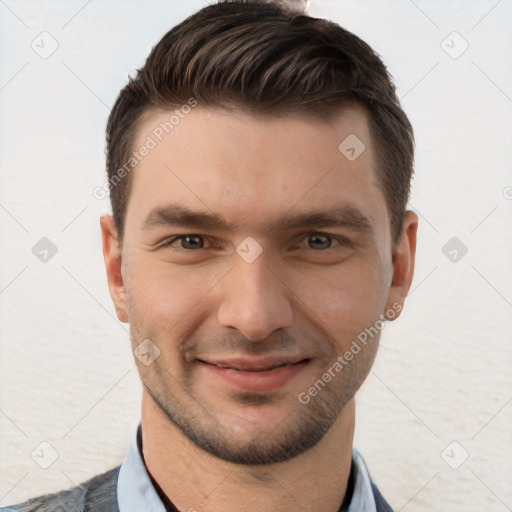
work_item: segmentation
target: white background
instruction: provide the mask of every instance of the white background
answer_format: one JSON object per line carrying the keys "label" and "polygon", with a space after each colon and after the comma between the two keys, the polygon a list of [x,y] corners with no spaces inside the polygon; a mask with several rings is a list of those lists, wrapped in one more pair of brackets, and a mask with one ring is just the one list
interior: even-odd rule
{"label": "white background", "polygon": [[[353,1],[313,0],[309,14],[332,19],[364,39],[382,56],[396,82],[399,96],[414,127],[417,141],[416,171],[410,207],[420,215],[416,276],[402,318],[386,327],[376,364],[358,396],[355,445],[362,453],[379,488],[395,510],[512,511],[512,357],[511,352],[512,262],[512,159],[510,139],[512,120],[512,1]],[[139,415],[140,385],[130,349],[127,326],[117,321],[108,293],[100,245],[99,215],[110,210],[108,199],[96,200],[91,191],[104,182],[104,129],[109,110],[131,71],[141,67],[152,46],[176,23],[206,4],[202,0],[137,2],[105,1],[30,2],[4,0],[0,2],[1,65],[0,76],[1,183],[0,214],[2,245],[0,284],[1,317],[0,502],[3,506],[78,483],[121,462]],[[47,30],[60,46],[48,59],[42,59],[30,45]],[[45,235],[57,246],[58,253],[45,264],[35,257],[31,248]],[[451,262],[441,249],[454,236],[469,249],[457,262]],[[50,458],[53,450],[40,442],[49,442],[59,457],[48,469],[42,469],[31,456],[33,450]],[[466,40],[470,47],[456,59],[449,56],[440,44],[454,31],[444,44],[457,54]],[[467,451],[468,457],[456,470],[449,466],[459,464]]]}

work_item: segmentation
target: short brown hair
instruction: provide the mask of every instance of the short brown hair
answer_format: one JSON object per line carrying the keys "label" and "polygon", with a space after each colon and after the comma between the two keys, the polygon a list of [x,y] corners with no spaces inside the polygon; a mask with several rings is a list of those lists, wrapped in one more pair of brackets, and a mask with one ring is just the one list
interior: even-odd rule
{"label": "short brown hair", "polygon": [[205,7],[169,31],[152,50],[145,64],[120,92],[107,122],[107,169],[113,215],[119,237],[122,241],[125,214],[132,181],[129,174],[122,181],[116,174],[129,161],[135,136],[143,114],[154,109],[179,107],[193,98],[201,105],[239,108],[252,112],[267,115],[302,113],[329,119],[341,105],[354,101],[363,106],[368,114],[370,133],[375,143],[378,179],[385,196],[391,220],[392,240],[396,243],[400,238],[413,175],[414,139],[412,127],[398,100],[392,79],[379,56],[370,46],[355,35],[330,21],[296,14],[277,4],[253,0],[229,0]]}

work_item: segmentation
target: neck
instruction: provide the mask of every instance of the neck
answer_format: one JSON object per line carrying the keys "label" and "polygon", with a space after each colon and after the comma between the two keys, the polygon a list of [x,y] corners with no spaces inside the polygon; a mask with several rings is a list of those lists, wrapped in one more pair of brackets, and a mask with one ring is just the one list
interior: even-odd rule
{"label": "neck", "polygon": [[321,441],[304,453],[288,461],[260,466],[248,466],[231,463],[215,457],[193,444],[164,414],[148,393],[144,390],[142,402],[142,439],[144,460],[148,470],[163,492],[179,510],[207,510],[211,512],[233,512],[243,509],[293,511],[297,510],[337,512],[345,496],[350,469],[355,417],[355,404],[353,399],[346,405],[337,421]]}

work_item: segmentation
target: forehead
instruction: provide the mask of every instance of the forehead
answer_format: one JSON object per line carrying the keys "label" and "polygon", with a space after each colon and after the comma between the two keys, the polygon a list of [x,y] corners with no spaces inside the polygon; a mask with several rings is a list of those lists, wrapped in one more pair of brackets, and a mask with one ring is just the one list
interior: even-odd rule
{"label": "forehead", "polygon": [[132,172],[132,184],[126,219],[127,229],[132,222],[140,225],[151,210],[170,203],[183,205],[191,209],[221,213],[227,219],[244,229],[263,230],[294,208],[298,213],[324,206],[340,206],[360,210],[373,220],[387,218],[385,201],[374,170],[374,152],[363,107],[353,106],[343,107],[329,122],[316,117],[276,116],[260,116],[245,112],[199,107],[149,113],[139,127],[132,150],[140,153],[143,147],[149,147]]}

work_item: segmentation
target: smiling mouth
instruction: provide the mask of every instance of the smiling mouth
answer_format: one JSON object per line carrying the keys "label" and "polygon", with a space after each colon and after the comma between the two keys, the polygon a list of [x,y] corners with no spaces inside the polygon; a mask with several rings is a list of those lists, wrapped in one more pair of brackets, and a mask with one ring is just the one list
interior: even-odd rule
{"label": "smiling mouth", "polygon": [[258,358],[234,357],[227,359],[218,359],[214,361],[206,361],[198,358],[197,360],[202,368],[207,371],[207,374],[215,379],[215,385],[219,381],[230,387],[240,390],[256,392],[270,392],[281,388],[301,374],[310,362],[310,358],[293,357],[289,355],[284,357],[280,356]]}
{"label": "smiling mouth", "polygon": [[200,362],[206,364],[217,367],[218,368],[238,371],[241,372],[252,372],[257,373],[270,372],[278,369],[287,367],[296,366],[300,364],[305,363],[309,361],[309,359],[305,359],[298,361],[294,363],[286,363],[276,364],[269,366],[261,368],[256,368],[250,365],[243,365],[231,366],[227,364],[219,363],[212,363],[199,359]]}
{"label": "smiling mouth", "polygon": [[215,363],[198,359],[199,362],[227,370],[234,370],[238,372],[255,372],[253,373],[269,372],[290,366],[296,366],[303,363],[307,363],[310,359],[308,358],[299,361],[293,362],[287,362],[271,364],[263,365],[265,366],[254,364],[232,363],[232,364],[221,362]]}

